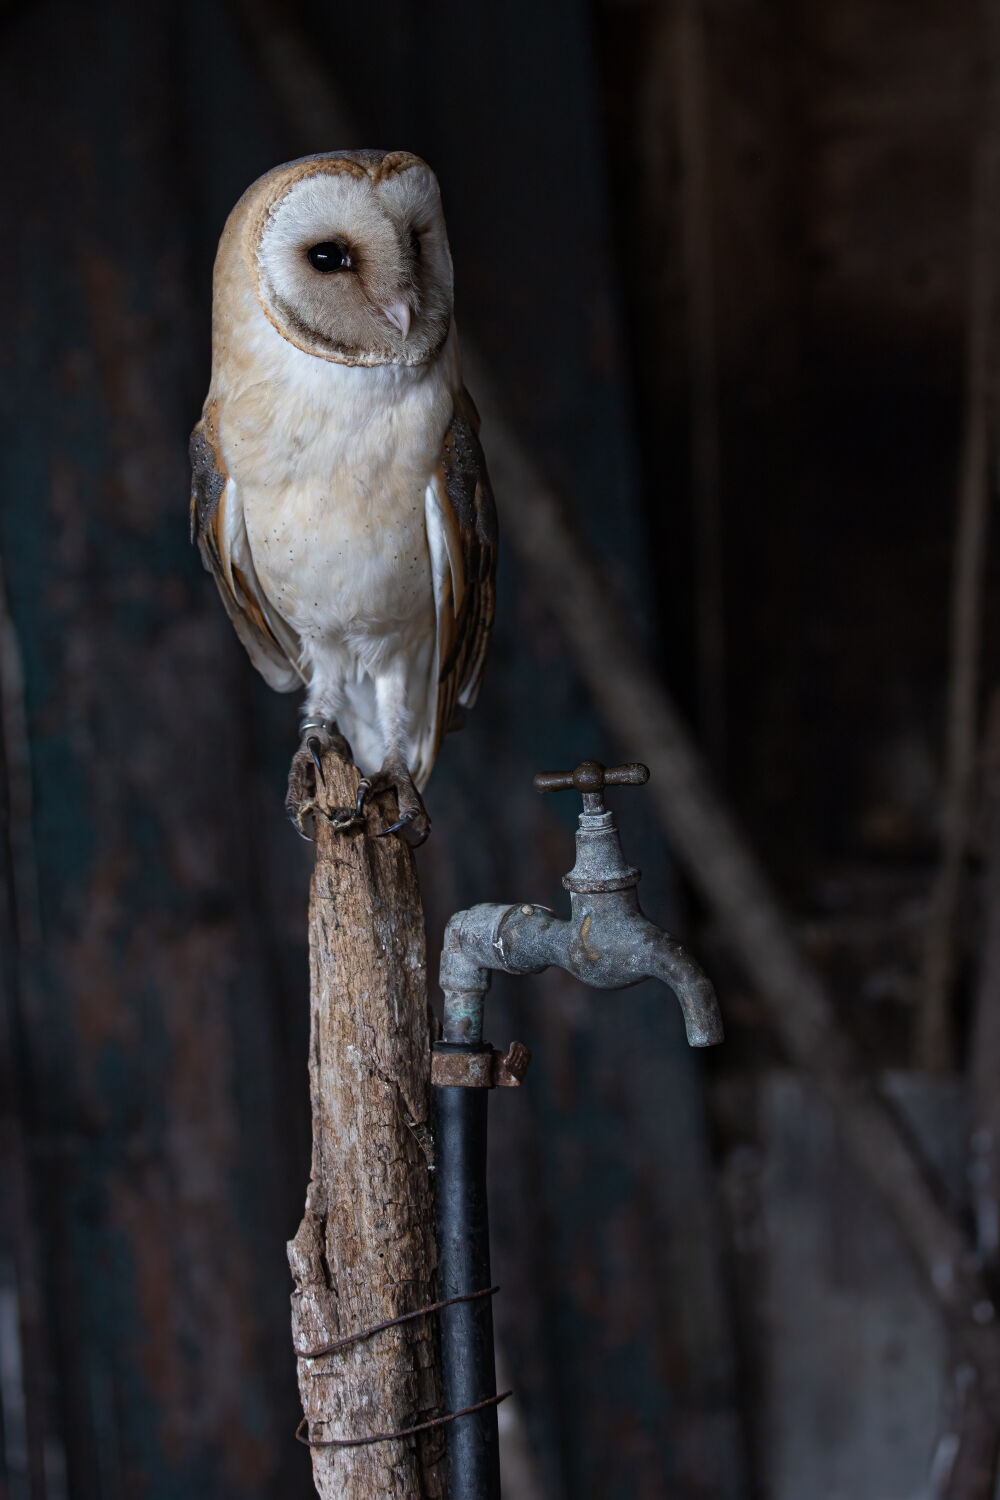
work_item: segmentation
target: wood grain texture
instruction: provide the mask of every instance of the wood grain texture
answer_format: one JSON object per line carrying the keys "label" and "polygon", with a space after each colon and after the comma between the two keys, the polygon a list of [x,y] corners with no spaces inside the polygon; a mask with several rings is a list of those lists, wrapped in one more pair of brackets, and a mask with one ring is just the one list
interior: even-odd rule
{"label": "wood grain texture", "polygon": [[[293,730],[245,680],[238,646],[184,533],[184,432],[196,414],[207,361],[209,268],[195,280],[199,247],[209,239],[190,196],[185,107],[177,88],[177,7],[155,0],[140,13],[116,1],[83,12],[59,3],[20,11],[0,61],[2,128],[24,139],[6,186],[25,211],[20,234],[0,250],[4,320],[0,543],[24,697],[4,691],[4,720],[20,719],[14,781],[16,817],[0,834],[21,914],[2,959],[18,1093],[0,1087],[10,1174],[0,1192],[0,1261],[16,1249],[15,1284],[3,1283],[21,1313],[33,1500],[185,1500],[299,1500],[311,1489],[307,1456],[292,1440],[298,1407],[287,1327],[285,1240],[296,1224],[308,1154],[297,1155],[303,1069],[285,1089],[286,1058],[305,1055],[306,967],[302,942],[307,870],[278,804]],[[69,216],[79,250],[57,292],[45,268],[45,245]],[[44,92],[33,64],[45,52]],[[16,1208],[18,1247],[8,1246]]]}
{"label": "wood grain texture", "polygon": [[[413,856],[399,839],[374,837],[391,820],[385,797],[369,811],[367,833],[345,838],[318,816],[316,860],[310,898],[311,1041],[309,1065],[313,1123],[312,1167],[304,1217],[288,1252],[296,1287],[291,1304],[295,1350],[313,1350],[433,1302],[435,1260],[428,1132],[429,1033],[423,915]],[[297,1361],[300,1391],[312,1441],[397,1431],[431,1419],[441,1412],[434,1319],[421,1318],[362,1340],[336,1353]],[[443,1432],[439,1427],[422,1436],[351,1448],[313,1448],[314,1478],[319,1495],[342,1500],[376,1496],[437,1497],[443,1495]],[[324,759],[324,807],[351,805],[355,800],[359,773],[330,754]]]}

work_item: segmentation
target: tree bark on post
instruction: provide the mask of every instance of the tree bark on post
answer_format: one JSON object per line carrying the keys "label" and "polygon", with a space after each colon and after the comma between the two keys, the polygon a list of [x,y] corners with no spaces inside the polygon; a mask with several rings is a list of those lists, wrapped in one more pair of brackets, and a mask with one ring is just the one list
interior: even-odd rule
{"label": "tree bark on post", "polygon": [[[423,914],[413,855],[400,840],[373,836],[392,819],[384,797],[369,809],[366,833],[344,837],[317,813],[315,865],[310,898],[311,1037],[309,1061],[313,1132],[312,1163],[304,1217],[288,1251],[293,1278],[292,1321],[304,1420],[299,1436],[310,1441],[316,1490],[326,1500],[369,1500],[373,1496],[439,1497],[444,1494],[444,1429],[438,1426],[414,1436],[356,1446],[316,1446],[337,1439],[357,1439],[417,1426],[441,1414],[435,1316],[418,1317],[313,1358],[304,1355],[426,1306],[434,1301],[435,1258],[431,1183],[428,1158],[429,1035]],[[321,807],[353,806],[359,778],[357,770],[330,753],[324,757]]]}

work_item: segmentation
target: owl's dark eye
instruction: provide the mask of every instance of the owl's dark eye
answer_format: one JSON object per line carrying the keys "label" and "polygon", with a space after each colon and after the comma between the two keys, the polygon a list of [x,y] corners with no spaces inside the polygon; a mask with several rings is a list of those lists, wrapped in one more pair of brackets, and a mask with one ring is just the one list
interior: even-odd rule
{"label": "owl's dark eye", "polygon": [[308,249],[307,258],[314,269],[324,274],[352,269],[352,259],[347,245],[338,241],[330,241],[317,244]]}
{"label": "owl's dark eye", "polygon": [[411,251],[414,259],[418,261],[421,259],[422,249],[421,238],[419,233],[416,229],[412,229],[410,233],[410,239]]}

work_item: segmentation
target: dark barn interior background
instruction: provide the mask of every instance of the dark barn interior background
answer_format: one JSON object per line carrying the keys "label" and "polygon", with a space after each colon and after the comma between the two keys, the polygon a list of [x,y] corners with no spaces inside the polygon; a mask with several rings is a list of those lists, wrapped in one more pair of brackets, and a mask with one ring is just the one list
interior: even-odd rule
{"label": "dark barn interior background", "polygon": [[[862,1057],[990,1285],[998,1242],[993,1137],[1000,1050],[998,780],[998,547],[972,525],[959,603],[986,596],[955,660],[974,704],[973,776],[943,1027],[927,1023],[927,952],[941,870],[949,713],[963,709],[948,644],[963,445],[991,411],[997,61],[992,0],[389,0],[378,8],[248,0],[15,3],[2,7],[3,194],[0,569],[0,1448],[9,1500],[302,1500],[312,1492],[291,1359],[285,1243],[297,1224],[308,1173],[306,901],[309,856],[281,816],[296,710],[256,680],[187,539],[186,441],[208,383],[211,258],[226,213],[254,176],[304,151],[367,144],[418,151],[440,175],[456,264],[458,320],[512,429],[554,492],[686,717]],[[884,1202],[853,1166],[813,1076],[791,1062],[730,942],[675,862],[647,790],[613,797],[648,912],[690,940],[718,982],[729,1037],[715,1056],[689,1054],[674,1003],[655,987],[609,996],[552,976],[494,988],[490,1033],[527,1041],[536,1057],[524,1089],[494,1097],[491,1190],[501,1355],[517,1400],[503,1411],[509,1500],[979,1500],[995,1493],[986,1470],[960,1481],[951,1459],[970,1385],[1000,1381],[991,1345],[972,1363],[947,1328]],[[573,797],[536,798],[533,771],[650,754],[642,724],[607,723],[583,683],[546,597],[512,544],[507,520],[495,643],[479,708],[442,754],[428,793],[435,833],[419,859],[433,949],[449,912],[484,899],[557,900],[571,857]]]}

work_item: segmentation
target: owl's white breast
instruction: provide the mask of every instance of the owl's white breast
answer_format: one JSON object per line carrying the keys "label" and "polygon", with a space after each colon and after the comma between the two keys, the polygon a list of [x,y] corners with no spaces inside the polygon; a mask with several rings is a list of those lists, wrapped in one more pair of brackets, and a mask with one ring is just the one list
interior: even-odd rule
{"label": "owl's white breast", "polygon": [[376,660],[383,640],[389,648],[395,636],[417,643],[433,635],[435,627],[430,557],[425,526],[425,491],[440,454],[458,380],[455,332],[436,361],[421,367],[350,367],[305,354],[283,339],[261,314],[250,319],[236,359],[231,352],[215,372],[222,452],[242,503],[248,540],[259,580],[272,605],[299,634],[306,658],[322,643],[353,642],[361,657]]}

